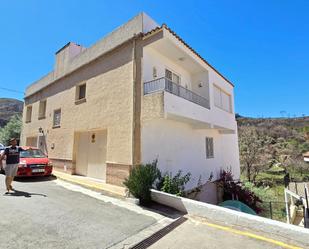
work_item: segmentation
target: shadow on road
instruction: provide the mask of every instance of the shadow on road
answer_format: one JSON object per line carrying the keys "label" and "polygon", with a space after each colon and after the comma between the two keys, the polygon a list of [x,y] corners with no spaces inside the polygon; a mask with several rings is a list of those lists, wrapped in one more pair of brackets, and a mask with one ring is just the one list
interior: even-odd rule
{"label": "shadow on road", "polygon": [[44,194],[32,193],[27,192],[23,191],[15,190],[14,192],[6,193],[5,194],[6,196],[10,196],[23,197],[29,198],[35,195],[38,196],[46,197],[48,196]]}
{"label": "shadow on road", "polygon": [[143,207],[143,209],[157,213],[166,217],[173,218],[171,219],[176,219],[182,217],[184,214],[177,210],[172,208],[155,202],[151,202],[149,206],[145,207]]}
{"label": "shadow on road", "polygon": [[56,177],[52,175],[53,176],[44,176],[28,177],[16,177],[15,176],[14,181],[21,182],[38,182],[51,181],[57,179]]}

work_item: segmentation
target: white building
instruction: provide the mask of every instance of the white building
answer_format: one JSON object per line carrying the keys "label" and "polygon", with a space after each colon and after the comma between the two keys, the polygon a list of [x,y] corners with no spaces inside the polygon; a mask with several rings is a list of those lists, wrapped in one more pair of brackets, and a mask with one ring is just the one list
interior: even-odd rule
{"label": "white building", "polygon": [[142,162],[148,162],[157,157],[161,170],[175,173],[180,169],[183,173],[191,172],[193,178],[188,187],[195,187],[200,176],[204,182],[213,174],[213,181],[219,177],[220,170],[232,169],[235,179],[239,179],[240,172],[237,127],[234,110],[234,86],[213,67],[181,39],[178,35],[165,25],[144,34],[144,40],[152,40],[144,46],[143,61],[143,71],[144,93],[142,110],[147,113],[151,107],[152,115],[150,121],[146,118],[142,124]]}

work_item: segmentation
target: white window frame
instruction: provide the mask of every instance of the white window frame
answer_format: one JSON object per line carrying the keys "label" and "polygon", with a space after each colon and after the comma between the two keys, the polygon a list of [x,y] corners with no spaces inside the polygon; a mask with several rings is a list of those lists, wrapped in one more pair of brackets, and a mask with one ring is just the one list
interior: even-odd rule
{"label": "white window frame", "polygon": [[212,137],[206,137],[205,140],[206,155],[206,159],[210,159],[214,158],[214,138]]}
{"label": "white window frame", "polygon": [[[82,83],[76,86],[75,101],[76,104],[82,103],[86,101],[87,89],[87,85],[85,81],[84,83]],[[83,86],[85,86],[85,96],[82,98],[80,98],[80,88]]]}
{"label": "white window frame", "polygon": [[[62,116],[61,108],[57,108],[59,109],[55,109],[53,113],[53,128],[59,128],[61,125],[61,114]],[[59,123],[55,123],[56,121],[55,116],[57,114],[55,113],[59,111],[60,113]]]}
{"label": "white window frame", "polygon": [[[46,98],[45,100],[41,100],[39,103],[39,106],[38,119],[45,119],[46,117],[47,102]],[[44,105],[44,109],[42,108],[43,104],[44,103],[45,107]]]}
{"label": "white window frame", "polygon": [[26,105],[26,114],[25,121],[26,123],[30,123],[32,118],[32,112],[33,110],[32,105],[28,105],[27,107]]}
{"label": "white window frame", "polygon": [[[164,73],[164,77],[168,78],[166,76],[166,70],[170,71],[172,74],[172,80],[170,80],[174,83],[181,85],[181,75],[173,70],[169,69],[171,68],[165,67]],[[175,81],[174,80],[174,76],[177,76],[179,78],[179,82],[178,83]]]}
{"label": "white window frame", "polygon": [[[227,112],[232,113],[233,113],[232,108],[232,95],[228,93],[221,88],[215,84],[213,84],[214,90],[213,88],[214,105],[218,108]],[[222,93],[223,94],[227,95],[229,103],[228,102],[229,108],[229,110],[225,109],[223,105],[222,97]],[[219,90],[220,98],[220,102],[219,106],[217,103],[216,105],[215,94],[216,89]]]}

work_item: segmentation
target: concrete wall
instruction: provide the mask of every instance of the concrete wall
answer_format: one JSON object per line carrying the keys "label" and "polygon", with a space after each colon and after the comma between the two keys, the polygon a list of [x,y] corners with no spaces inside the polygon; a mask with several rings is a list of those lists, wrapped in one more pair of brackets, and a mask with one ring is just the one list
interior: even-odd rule
{"label": "concrete wall", "polygon": [[[235,134],[229,134],[225,135],[221,134],[215,129],[194,129],[187,123],[166,119],[157,119],[146,122],[142,124],[142,162],[146,163],[152,161],[157,158],[160,169],[164,172],[172,172],[174,175],[178,170],[182,170],[184,174],[190,172],[192,175],[192,179],[187,185],[187,190],[196,187],[200,176],[203,183],[207,182],[212,172],[215,181],[219,176],[220,170],[225,169],[232,168],[233,172],[237,177],[239,173],[239,163],[236,156],[232,155],[238,147],[235,148],[235,139],[229,138]],[[206,151],[205,138],[209,136],[214,138],[214,158],[206,159]],[[227,153],[226,148],[232,149],[232,153]]]}
{"label": "concrete wall", "polygon": [[291,225],[277,221],[272,220],[257,216],[251,215],[221,207],[176,196],[154,190],[152,190],[151,193],[153,200],[164,205],[174,208],[180,211],[188,214],[194,216],[205,218],[210,221],[216,222],[226,223],[226,224],[239,226],[249,230],[258,232],[269,233],[269,237],[273,235],[284,237],[289,239],[292,241],[296,241],[305,245],[309,246],[309,230],[296,226]]}
{"label": "concrete wall", "polygon": [[[133,44],[130,42],[105,55],[70,75],[61,79],[43,90],[25,99],[25,106],[32,105],[33,109],[32,114],[32,119],[30,123],[25,123],[25,116],[24,121],[21,144],[25,144],[26,138],[36,136],[38,132],[39,127],[42,127],[46,136],[48,152],[50,158],[73,161],[74,166],[73,150],[74,146],[74,132],[79,131],[102,130],[107,130],[107,152],[106,159],[108,163],[130,165],[132,162],[132,150],[133,86],[133,69],[132,52]],[[79,104],[75,104],[76,85],[86,82],[86,101]],[[61,108],[61,127],[56,129],[52,127],[54,109]],[[39,102],[42,98],[47,100],[46,113],[46,118],[38,120]]]}

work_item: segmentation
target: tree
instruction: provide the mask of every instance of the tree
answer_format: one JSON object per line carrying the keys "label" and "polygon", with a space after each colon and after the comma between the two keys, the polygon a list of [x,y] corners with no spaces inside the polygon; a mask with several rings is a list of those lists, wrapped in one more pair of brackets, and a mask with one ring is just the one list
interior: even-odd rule
{"label": "tree", "polygon": [[11,138],[15,138],[19,139],[21,131],[22,123],[21,116],[19,115],[14,115],[10,120],[6,125],[6,126],[0,129],[0,143],[4,144],[8,144],[9,139]]}
{"label": "tree", "polygon": [[242,171],[246,171],[246,176],[249,182],[253,180],[254,181],[259,172],[267,167],[270,158],[267,149],[269,144],[269,140],[268,138],[258,134],[257,130],[253,127],[246,126],[248,127],[242,127],[239,131],[239,138],[240,156],[240,160]]}

